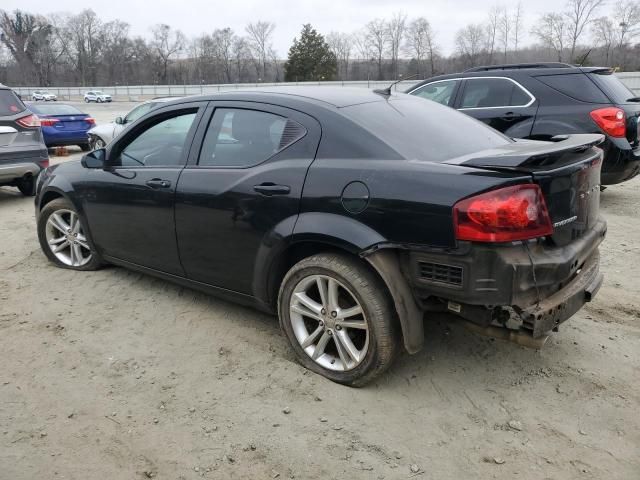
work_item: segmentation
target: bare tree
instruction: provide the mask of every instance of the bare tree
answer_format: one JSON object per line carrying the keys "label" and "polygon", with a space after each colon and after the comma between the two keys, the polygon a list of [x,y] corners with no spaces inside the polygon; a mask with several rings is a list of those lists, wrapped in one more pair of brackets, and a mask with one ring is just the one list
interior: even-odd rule
{"label": "bare tree", "polygon": [[593,15],[602,4],[604,0],[568,0],[567,6],[569,10],[565,13],[568,23],[568,28],[567,28],[570,45],[570,60],[573,62],[577,43],[582,35],[593,20]]}
{"label": "bare tree", "polygon": [[160,67],[160,78],[163,84],[167,82],[167,77],[168,65],[171,59],[183,50],[186,44],[186,39],[183,33],[179,30],[174,30],[168,25],[162,23],[152,27],[152,37],[151,46],[159,61]]}
{"label": "bare tree", "polygon": [[482,24],[470,24],[457,32],[455,40],[457,51],[467,66],[473,66],[477,65],[486,46],[486,30]]}
{"label": "bare tree", "polygon": [[267,73],[267,65],[270,51],[272,48],[272,35],[275,28],[275,24],[264,21],[260,21],[248,24],[245,29],[248,35],[248,44],[258,61],[259,67],[258,74],[263,82],[264,81]]}
{"label": "bare tree", "polygon": [[407,30],[406,47],[408,51],[416,60],[418,64],[418,75],[424,75],[423,64],[425,59],[428,59],[430,67],[429,74],[433,75],[435,71],[435,64],[434,64],[437,47],[435,41],[435,35],[431,26],[427,19],[423,17],[419,17],[410,23]]}
{"label": "bare tree", "polygon": [[610,62],[610,58],[616,39],[616,29],[612,20],[607,17],[601,17],[594,20],[592,30],[596,45],[604,49],[605,55],[605,60],[608,66]]}
{"label": "bare tree", "polygon": [[551,49],[555,52],[558,61],[562,62],[567,34],[567,27],[564,16],[554,13],[547,13],[542,15],[532,30],[531,33],[538,38],[543,45]]}
{"label": "bare tree", "polygon": [[353,39],[351,35],[333,31],[328,34],[325,39],[329,47],[336,57],[338,64],[338,78],[342,80],[348,80],[349,76],[349,65],[353,47]]}
{"label": "bare tree", "polygon": [[622,67],[626,67],[627,48],[627,44],[640,35],[640,3],[636,0],[620,0],[615,5],[613,13],[614,25],[618,24],[617,37],[617,47],[620,53]]}
{"label": "bare tree", "polygon": [[365,25],[366,38],[367,49],[371,52],[377,64],[377,80],[383,80],[383,69],[384,59],[387,43],[387,37],[388,31],[385,20],[379,19],[374,19]]}
{"label": "bare tree", "polygon": [[515,9],[513,16],[513,50],[517,55],[520,40],[521,32],[523,28],[524,18],[524,10],[523,5],[521,1],[519,1]]}
{"label": "bare tree", "polygon": [[508,11],[505,7],[500,14],[498,28],[499,32],[500,42],[502,46],[503,51],[504,61],[506,64],[508,57],[508,53],[510,37],[512,32],[512,19]]}
{"label": "bare tree", "polygon": [[[26,78],[34,78],[34,76],[39,74],[38,61],[38,53],[42,47],[46,46],[49,41],[52,29],[51,25],[43,17],[34,15],[17,10],[11,14],[0,10],[0,41],[9,51],[12,56],[18,64],[23,74]],[[42,81],[42,78],[38,78],[37,81]]]}
{"label": "bare tree", "polygon": [[224,82],[231,83],[233,64],[233,48],[232,50],[235,35],[232,29],[227,27],[227,28],[213,30],[212,39],[215,51],[215,55],[224,73]]}
{"label": "bare tree", "polygon": [[487,32],[486,36],[487,40],[487,47],[489,58],[488,60],[489,64],[493,64],[494,60],[494,55],[496,48],[497,37],[504,9],[500,6],[496,5],[490,9],[486,28]]}
{"label": "bare tree", "polygon": [[391,63],[392,75],[394,79],[398,77],[399,72],[398,65],[400,50],[404,37],[406,26],[407,15],[401,12],[398,12],[393,14],[392,18],[386,24],[387,35],[389,46],[389,52],[391,56]]}

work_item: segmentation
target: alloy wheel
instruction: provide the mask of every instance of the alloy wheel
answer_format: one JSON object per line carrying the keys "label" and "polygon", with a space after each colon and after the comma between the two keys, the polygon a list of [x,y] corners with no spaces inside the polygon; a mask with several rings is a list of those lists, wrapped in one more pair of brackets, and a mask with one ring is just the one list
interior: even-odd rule
{"label": "alloy wheel", "polygon": [[369,346],[369,327],[364,310],[351,290],[334,278],[326,275],[311,275],[301,280],[296,286],[291,296],[289,310],[292,328],[299,345],[312,360],[326,369],[337,371],[346,371],[354,369],[365,359]]}
{"label": "alloy wheel", "polygon": [[76,212],[65,209],[60,209],[52,213],[47,220],[45,232],[47,244],[51,251],[59,261],[68,266],[75,267],[81,267],[87,264],[92,258],[92,251],[79,218]]}

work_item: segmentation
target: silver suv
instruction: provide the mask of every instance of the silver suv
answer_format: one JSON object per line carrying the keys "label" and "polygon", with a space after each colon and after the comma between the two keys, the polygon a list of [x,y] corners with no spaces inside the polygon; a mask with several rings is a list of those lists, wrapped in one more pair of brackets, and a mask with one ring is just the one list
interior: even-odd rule
{"label": "silver suv", "polygon": [[0,186],[15,186],[25,195],[31,196],[35,194],[35,181],[40,172],[49,165],[48,153],[43,139],[39,118],[28,110],[18,96],[9,88],[0,83]]}

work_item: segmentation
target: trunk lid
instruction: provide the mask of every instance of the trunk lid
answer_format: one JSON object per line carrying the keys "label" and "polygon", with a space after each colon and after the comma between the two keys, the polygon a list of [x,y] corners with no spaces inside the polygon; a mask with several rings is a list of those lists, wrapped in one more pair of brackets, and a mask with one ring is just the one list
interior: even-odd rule
{"label": "trunk lid", "polygon": [[446,162],[478,168],[497,171],[530,174],[534,183],[538,184],[544,196],[553,226],[552,241],[559,246],[565,245],[580,237],[596,223],[599,213],[600,183],[600,171],[602,163],[602,150],[594,147],[603,141],[604,136],[588,134],[556,137],[557,142],[544,142],[525,140],[519,140],[500,148],[477,153]]}

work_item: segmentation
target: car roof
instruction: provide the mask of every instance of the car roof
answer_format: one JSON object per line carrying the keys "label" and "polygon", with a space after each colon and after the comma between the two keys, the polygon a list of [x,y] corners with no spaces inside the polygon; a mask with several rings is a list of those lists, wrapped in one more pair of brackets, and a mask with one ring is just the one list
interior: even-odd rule
{"label": "car roof", "polygon": [[256,101],[262,101],[268,99],[283,101],[287,100],[319,104],[340,108],[371,102],[384,102],[386,97],[367,88],[349,87],[307,86],[284,86],[276,87],[257,88],[227,91],[214,94],[181,98],[191,101],[195,99],[206,101],[225,99],[243,100],[252,99]]}
{"label": "car roof", "polygon": [[550,63],[546,64],[510,64],[481,67],[476,67],[461,72],[443,75],[435,76],[420,82],[408,88],[405,92],[409,92],[430,83],[437,81],[452,79],[476,77],[510,77],[519,78],[525,76],[531,76],[546,75],[544,76],[600,72],[612,70],[607,67],[586,67],[557,63]]}

